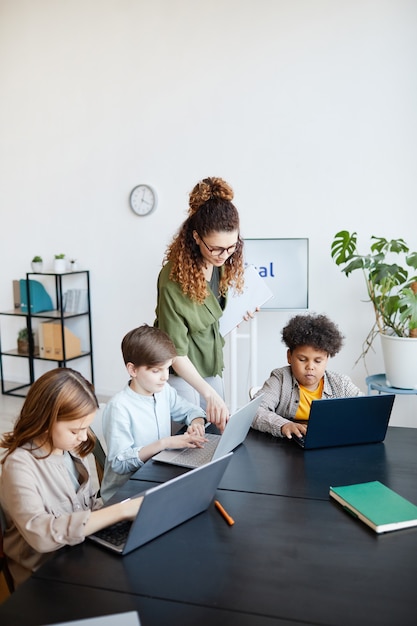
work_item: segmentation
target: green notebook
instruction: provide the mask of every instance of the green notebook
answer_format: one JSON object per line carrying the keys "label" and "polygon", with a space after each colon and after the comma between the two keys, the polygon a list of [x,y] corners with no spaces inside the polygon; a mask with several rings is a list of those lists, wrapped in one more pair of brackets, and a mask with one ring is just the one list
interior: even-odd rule
{"label": "green notebook", "polygon": [[409,527],[417,526],[417,506],[378,481],[369,482],[338,487],[330,487],[330,496],[340,503],[347,511],[362,521],[378,533],[382,533]]}

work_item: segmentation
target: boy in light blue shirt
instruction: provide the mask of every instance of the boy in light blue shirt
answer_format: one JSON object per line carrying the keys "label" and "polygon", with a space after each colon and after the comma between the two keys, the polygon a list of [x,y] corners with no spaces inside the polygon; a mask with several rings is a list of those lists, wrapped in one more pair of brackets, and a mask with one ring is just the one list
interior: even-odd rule
{"label": "boy in light blue shirt", "polygon": [[[167,334],[162,330],[145,324],[125,334],[121,345],[123,357],[130,380],[124,389],[117,393],[107,404],[103,414],[103,432],[107,447],[107,455],[101,489],[101,496],[105,502],[128,480],[133,473],[155,454],[167,448],[203,447],[205,440],[205,412],[201,408],[186,401],[168,384],[169,370],[176,356],[175,346]],[[181,435],[171,436],[171,421],[188,424],[187,432]]]}

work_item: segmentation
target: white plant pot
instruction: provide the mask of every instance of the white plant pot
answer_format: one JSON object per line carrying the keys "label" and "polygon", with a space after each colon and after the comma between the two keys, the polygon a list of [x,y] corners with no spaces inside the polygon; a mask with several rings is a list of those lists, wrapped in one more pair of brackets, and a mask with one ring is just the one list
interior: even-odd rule
{"label": "white plant pot", "polygon": [[387,335],[380,333],[382,349],[385,366],[385,372],[387,385],[395,388],[404,389],[417,389],[417,338],[412,338],[393,336]]}
{"label": "white plant pot", "polygon": [[54,262],[54,271],[57,273],[62,273],[66,271],[66,260],[64,259],[55,259]]}
{"label": "white plant pot", "polygon": [[43,262],[36,262],[32,261],[31,263],[32,271],[36,273],[41,273],[43,268]]}

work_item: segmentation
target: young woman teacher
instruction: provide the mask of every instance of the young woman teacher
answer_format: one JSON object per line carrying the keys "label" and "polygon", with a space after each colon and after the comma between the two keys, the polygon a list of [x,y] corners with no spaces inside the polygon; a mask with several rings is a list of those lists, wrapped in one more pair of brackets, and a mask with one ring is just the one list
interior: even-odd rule
{"label": "young woman teacher", "polygon": [[190,193],[188,216],[167,248],[162,269],[159,275],[155,325],[168,333],[175,345],[178,356],[174,361],[169,382],[180,394],[191,402],[202,406],[206,411],[208,420],[215,423],[222,431],[230,413],[224,401],[223,371],[224,367],[223,352],[224,340],[219,331],[219,320],[226,305],[228,290],[231,286],[239,292],[243,287],[244,264],[243,259],[243,242],[240,237],[238,211],[232,202],[234,194],[232,189],[222,178],[210,177],[198,182]]}

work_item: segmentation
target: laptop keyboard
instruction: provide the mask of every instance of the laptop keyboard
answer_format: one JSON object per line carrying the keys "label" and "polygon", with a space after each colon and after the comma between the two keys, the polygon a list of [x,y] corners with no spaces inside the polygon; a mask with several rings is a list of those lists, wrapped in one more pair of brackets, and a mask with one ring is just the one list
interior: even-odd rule
{"label": "laptop keyboard", "polygon": [[292,435],[292,439],[302,447],[304,447],[305,443],[305,438],[304,436],[298,437],[294,434]]}
{"label": "laptop keyboard", "polygon": [[122,546],[126,542],[132,522],[130,521],[122,521],[107,527],[94,533],[99,538],[118,547]]}
{"label": "laptop keyboard", "polygon": [[203,448],[187,448],[178,453],[172,460],[173,461],[181,460],[181,464],[193,467],[205,464],[211,461],[213,455],[219,441],[219,435],[205,433],[205,437],[208,439]]}

